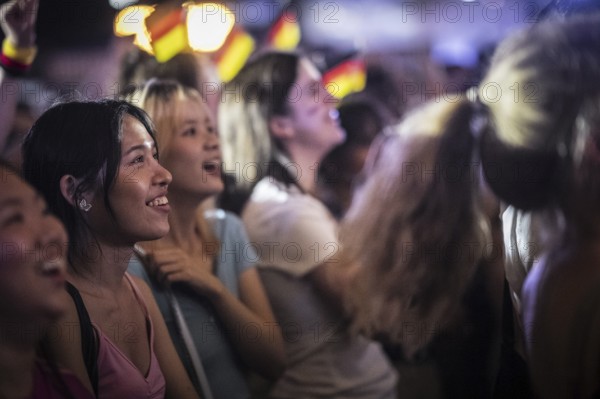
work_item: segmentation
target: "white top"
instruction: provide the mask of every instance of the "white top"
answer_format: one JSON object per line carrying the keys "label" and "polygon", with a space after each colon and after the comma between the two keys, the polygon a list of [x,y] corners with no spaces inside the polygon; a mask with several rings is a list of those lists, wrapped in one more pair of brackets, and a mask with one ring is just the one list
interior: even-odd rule
{"label": "white top", "polygon": [[521,292],[523,284],[528,274],[536,265],[539,261],[539,256],[542,252],[542,242],[541,237],[542,227],[539,219],[531,212],[527,212],[519,210],[509,205],[502,213],[503,233],[505,256],[506,261],[505,266],[506,276],[511,288],[513,292],[513,303],[520,314],[521,296]]}
{"label": "white top", "polygon": [[281,327],[285,343],[288,364],[284,375],[279,379],[271,393],[271,397],[282,398],[311,398],[315,397],[358,398],[395,398],[396,375],[379,345],[360,336],[352,336],[347,333],[346,324],[339,313],[324,301],[321,293],[316,290],[309,273],[337,252],[339,248],[337,236],[337,225],[333,217],[320,202],[308,194],[304,194],[295,186],[287,186],[267,176],[257,184],[242,214],[250,240],[259,255],[259,271],[276,317]]}
{"label": "white top", "polygon": [[243,211],[242,218],[248,230],[252,230],[250,237],[260,257],[260,265],[284,271],[297,277],[301,277],[334,255],[339,249],[337,234],[337,224],[335,220],[322,203],[310,195],[303,195],[296,186],[285,187],[284,184],[267,177],[260,181],[253,191],[248,203]]}

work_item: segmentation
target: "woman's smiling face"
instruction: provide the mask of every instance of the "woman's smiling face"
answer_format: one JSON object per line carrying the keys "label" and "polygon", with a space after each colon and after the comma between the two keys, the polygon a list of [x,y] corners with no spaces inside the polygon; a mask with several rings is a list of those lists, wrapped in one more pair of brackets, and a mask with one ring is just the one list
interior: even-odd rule
{"label": "woman's smiling face", "polygon": [[97,192],[92,200],[92,207],[89,213],[89,219],[90,225],[99,238],[117,245],[132,245],[136,242],[157,239],[167,234],[169,230],[168,215],[170,211],[166,195],[168,186],[171,181],[171,173],[158,163],[158,151],[154,141],[142,123],[130,115],[125,115],[122,122],[121,153],[121,159],[118,172],[109,193],[109,201],[114,215],[110,215],[100,192]]}
{"label": "woman's smiling face", "polygon": [[320,153],[326,153],[345,140],[345,133],[338,122],[337,100],[331,96],[322,84],[321,75],[317,69],[309,60],[302,58],[299,62],[296,80],[288,96],[289,100],[290,115],[296,134],[297,140],[301,141],[306,146],[314,149]]}
{"label": "woman's smiling face", "polygon": [[47,323],[59,317],[68,307],[69,299],[65,289],[67,235],[63,226],[58,219],[48,212],[45,201],[35,190],[9,169],[0,166],[0,243],[1,247],[0,266],[0,318],[3,322],[24,323]]}

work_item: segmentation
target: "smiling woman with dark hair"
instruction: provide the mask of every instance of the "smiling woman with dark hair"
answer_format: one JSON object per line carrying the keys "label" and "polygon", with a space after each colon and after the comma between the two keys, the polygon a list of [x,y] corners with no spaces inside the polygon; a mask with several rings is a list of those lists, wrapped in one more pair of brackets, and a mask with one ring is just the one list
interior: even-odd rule
{"label": "smiling woman with dark hair", "polygon": [[[256,258],[240,220],[233,215],[220,210],[206,210],[202,203],[223,190],[219,135],[209,110],[196,90],[184,87],[173,81],[151,80],[130,99],[140,105],[152,118],[157,127],[157,139],[161,148],[163,164],[172,172],[173,180],[170,186],[172,211],[170,216],[171,230],[164,238],[151,242],[140,243],[148,253],[148,261],[142,263],[135,258],[130,262],[129,271],[145,280],[151,287],[167,323],[177,349],[199,392],[210,390],[215,398],[247,398],[250,394],[244,377],[245,367],[274,380],[282,373],[284,366],[283,340],[254,264]],[[193,343],[187,342],[173,310],[175,299],[182,304],[182,312],[193,335]],[[257,335],[239,334],[239,329],[246,331],[249,326],[257,329]],[[193,378],[205,369],[207,383],[201,384],[202,377]],[[196,353],[201,357],[201,364],[194,364],[192,356]]]}
{"label": "smiling woman with dark hair", "polygon": [[167,189],[171,179],[171,174],[158,163],[158,151],[152,126],[144,112],[126,102],[105,100],[98,102],[73,102],[56,105],[45,112],[34,124],[23,145],[23,170],[26,178],[47,197],[50,210],[65,223],[71,242],[68,255],[68,290],[73,299],[66,314],[57,324],[64,331],[74,325],[81,325],[73,334],[62,334],[46,342],[50,352],[61,365],[73,371],[90,391],[94,391],[98,398],[161,398],[165,395],[172,398],[196,398],[196,394],[176,353],[159,310],[147,285],[125,273],[136,241],[157,239],[169,232]]}

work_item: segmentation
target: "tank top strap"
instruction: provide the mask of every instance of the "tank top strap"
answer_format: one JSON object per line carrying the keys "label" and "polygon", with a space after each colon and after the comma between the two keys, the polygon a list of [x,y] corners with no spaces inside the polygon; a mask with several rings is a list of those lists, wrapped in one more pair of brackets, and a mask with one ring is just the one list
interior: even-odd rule
{"label": "tank top strap", "polygon": [[138,302],[141,306],[143,310],[145,317],[149,320],[151,319],[150,318],[147,306],[142,294],[141,293],[137,285],[134,281],[132,277],[126,272],[124,275],[126,279],[131,287],[135,297]]}

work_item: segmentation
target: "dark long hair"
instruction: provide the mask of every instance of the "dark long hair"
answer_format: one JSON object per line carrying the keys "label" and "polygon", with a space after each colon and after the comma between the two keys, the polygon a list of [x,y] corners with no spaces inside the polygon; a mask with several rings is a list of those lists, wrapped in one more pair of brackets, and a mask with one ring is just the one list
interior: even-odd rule
{"label": "dark long hair", "polygon": [[83,193],[94,188],[101,188],[108,212],[114,216],[109,199],[109,193],[117,177],[121,156],[122,122],[124,115],[129,115],[141,122],[156,143],[153,125],[144,111],[124,101],[104,100],[100,101],[77,101],[61,103],[50,108],[37,120],[23,142],[23,176],[46,198],[49,208],[65,224],[70,240],[68,259],[72,267],[74,260],[83,256],[84,243],[92,237],[91,233],[79,208],[70,204],[60,193],[60,179],[66,175],[71,175],[80,181],[75,188],[74,197],[77,201]]}

